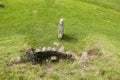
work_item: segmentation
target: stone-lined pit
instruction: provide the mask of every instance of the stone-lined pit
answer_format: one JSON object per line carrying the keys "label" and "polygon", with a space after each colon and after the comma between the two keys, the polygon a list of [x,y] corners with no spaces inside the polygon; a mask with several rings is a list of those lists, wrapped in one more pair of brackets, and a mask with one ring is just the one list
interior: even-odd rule
{"label": "stone-lined pit", "polygon": [[37,63],[43,64],[44,61],[46,63],[50,61],[53,62],[59,62],[60,59],[64,59],[73,60],[71,61],[77,60],[77,56],[72,52],[69,51],[65,52],[55,50],[55,48],[52,48],[48,47],[48,49],[44,49],[46,48],[44,46],[42,50],[41,50],[37,48],[38,49],[35,49],[31,48],[24,51],[25,55],[25,60],[31,62],[33,65]]}
{"label": "stone-lined pit", "polygon": [[103,52],[99,49],[97,49],[97,48],[86,51],[85,51],[80,55],[82,56],[75,55],[77,54],[70,51],[64,51],[64,46],[60,46],[62,47],[58,49],[60,50],[56,50],[55,48],[49,47],[44,47],[41,49],[37,48],[33,49],[35,48],[30,48],[20,52],[24,52],[25,54],[24,53],[24,58],[18,57],[17,56],[17,61],[20,62],[25,62],[27,61],[32,63],[33,65],[37,63],[43,64],[43,63],[47,64],[49,62],[59,62],[60,59],[65,59],[73,61],[78,61],[80,63],[85,63],[83,62],[87,63],[85,62],[89,63],[90,61],[90,63],[96,60],[102,56],[103,54]]}

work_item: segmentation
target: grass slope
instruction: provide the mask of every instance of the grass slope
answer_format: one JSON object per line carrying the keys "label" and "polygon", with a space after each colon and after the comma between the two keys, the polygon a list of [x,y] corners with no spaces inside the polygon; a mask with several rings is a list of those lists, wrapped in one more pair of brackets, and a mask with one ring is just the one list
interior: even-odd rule
{"label": "grass slope", "polygon": [[120,7],[119,3],[120,5],[120,0],[79,0],[85,2],[90,3],[101,6],[102,7],[109,8],[113,10],[118,11],[120,12]]}
{"label": "grass slope", "polygon": [[[0,65],[0,79],[3,80],[18,80],[16,79],[25,80],[38,80],[42,79],[57,80],[83,80],[118,80],[120,77],[119,78],[120,70],[120,58],[120,34],[120,14],[119,12],[120,6],[118,5],[119,1],[117,0],[108,0],[111,2],[107,4],[107,0],[103,0],[99,1],[95,0],[1,0],[1,2],[5,4],[5,8],[0,8]],[[12,63],[16,57],[20,55],[19,50],[24,49],[30,46],[34,47],[45,46],[50,46],[54,43],[52,42],[59,42],[60,44],[65,46],[66,48],[79,54],[86,48],[89,49],[96,47],[97,47],[105,51],[107,55],[102,57],[102,58],[89,65],[88,69],[81,69],[79,64],[75,63],[68,63],[67,61],[56,64],[51,67],[53,68],[47,68],[46,66],[42,67],[38,67],[40,65],[32,66],[28,63],[26,64],[12,65]],[[57,37],[57,28],[58,22],[60,18],[64,18],[65,22],[65,35],[63,39],[59,40]],[[95,4],[90,4],[93,3]],[[103,5],[105,6],[100,6]],[[108,7],[103,7],[106,6]],[[64,65],[66,66],[61,66]]]}

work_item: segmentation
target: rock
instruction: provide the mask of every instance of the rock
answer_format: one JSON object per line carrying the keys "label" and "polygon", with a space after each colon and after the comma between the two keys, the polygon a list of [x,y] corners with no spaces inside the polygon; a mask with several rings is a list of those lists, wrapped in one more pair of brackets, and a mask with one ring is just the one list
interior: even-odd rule
{"label": "rock", "polygon": [[48,46],[47,51],[51,51],[51,47],[49,47]]}
{"label": "rock", "polygon": [[34,54],[35,49],[31,48],[27,48],[25,51],[26,55],[33,54]]}
{"label": "rock", "polygon": [[73,52],[69,51],[64,52],[68,55],[69,55]]}
{"label": "rock", "polygon": [[28,48],[26,51],[26,60],[32,62],[30,63],[34,63],[35,62],[34,58],[35,60],[35,54],[34,56],[35,52],[34,54],[35,49],[31,48]]}
{"label": "rock", "polygon": [[19,56],[16,58],[17,62],[21,62],[21,57]]}
{"label": "rock", "polygon": [[65,48],[64,46],[61,46],[58,51],[60,52],[64,52]]}
{"label": "rock", "polygon": [[84,51],[81,56],[80,59],[79,63],[88,62],[89,62],[88,53],[87,51]]}
{"label": "rock", "polygon": [[64,20],[61,18],[58,25],[58,38],[62,38],[63,37],[64,29]]}
{"label": "rock", "polygon": [[54,56],[52,56],[51,59],[51,61],[58,61],[58,57]]}
{"label": "rock", "polygon": [[74,60],[78,60],[78,57],[75,53],[71,52],[72,56],[71,59]]}
{"label": "rock", "polygon": [[46,47],[44,47],[43,46],[42,51],[46,51]]}
{"label": "rock", "polygon": [[72,56],[71,51],[67,51],[64,53],[66,53],[68,58],[72,59],[73,55]]}
{"label": "rock", "polygon": [[35,49],[35,53],[41,52],[41,50],[37,48]]}
{"label": "rock", "polygon": [[55,42],[53,44],[58,47],[59,45],[59,43]]}
{"label": "rock", "polygon": [[50,49],[53,51],[57,51],[56,50],[54,47]]}
{"label": "rock", "polygon": [[46,63],[50,62],[48,61],[50,60],[46,59]]}

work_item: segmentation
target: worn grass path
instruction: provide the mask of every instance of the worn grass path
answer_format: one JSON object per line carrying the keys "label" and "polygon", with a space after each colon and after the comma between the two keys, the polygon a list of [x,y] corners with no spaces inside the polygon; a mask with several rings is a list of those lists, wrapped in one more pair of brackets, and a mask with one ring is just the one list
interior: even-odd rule
{"label": "worn grass path", "polygon": [[[98,0],[0,0],[0,2],[4,3],[5,4],[5,8],[0,8],[0,79],[2,80],[6,80],[10,79],[11,80],[18,80],[16,79],[24,80],[38,80],[42,79],[57,80],[81,80],[79,79],[88,80],[116,80],[120,79],[119,75],[120,73],[120,58],[120,22],[120,9],[119,0],[109,0],[109,2],[107,2],[107,0],[96,1]],[[85,69],[81,69],[81,65],[77,63],[73,63],[63,62],[53,65],[51,69],[45,66],[43,67],[39,67],[39,65],[33,66],[32,65],[28,63],[26,64],[12,65],[12,61],[14,61],[15,57],[21,55],[18,50],[24,49],[28,47],[50,46],[54,43],[52,42],[59,42],[61,46],[62,45],[65,46],[67,50],[70,50],[78,54],[81,54],[84,49],[89,49],[97,47],[101,49],[106,52],[106,53],[107,54],[97,61],[93,62],[94,63],[87,65],[89,66]],[[57,37],[57,28],[58,22],[60,18],[64,18],[65,22],[65,34],[63,39],[59,40]]]}

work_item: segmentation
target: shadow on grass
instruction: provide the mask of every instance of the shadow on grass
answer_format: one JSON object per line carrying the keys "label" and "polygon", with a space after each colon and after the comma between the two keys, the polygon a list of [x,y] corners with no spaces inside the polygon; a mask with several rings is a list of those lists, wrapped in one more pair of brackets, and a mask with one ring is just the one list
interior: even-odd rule
{"label": "shadow on grass", "polygon": [[62,39],[61,40],[68,42],[77,42],[78,40],[78,39],[71,35],[64,34]]}

